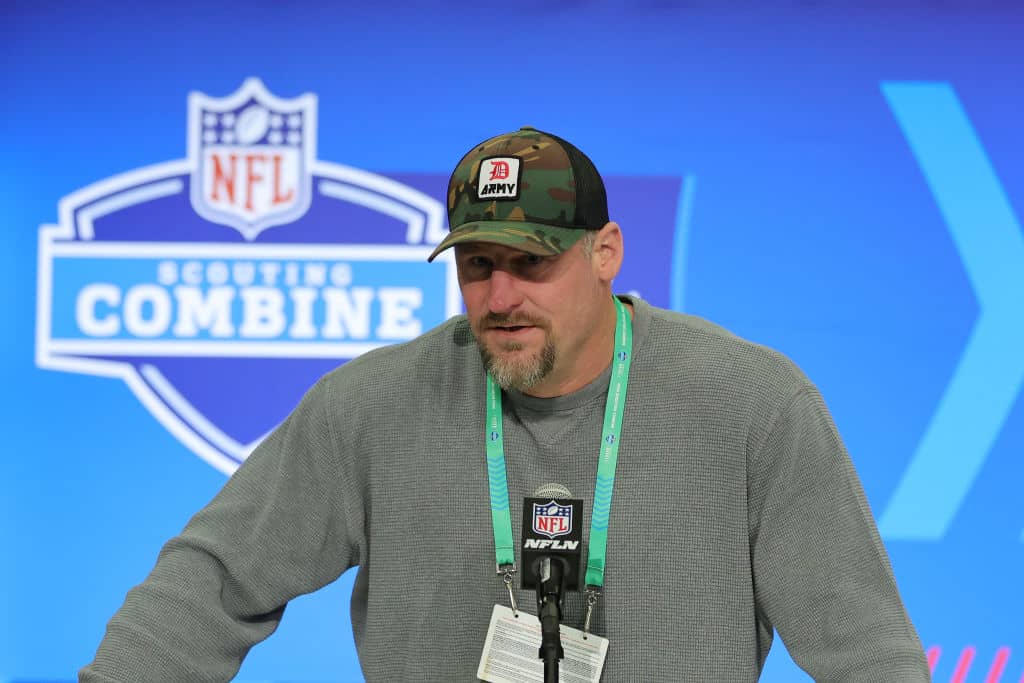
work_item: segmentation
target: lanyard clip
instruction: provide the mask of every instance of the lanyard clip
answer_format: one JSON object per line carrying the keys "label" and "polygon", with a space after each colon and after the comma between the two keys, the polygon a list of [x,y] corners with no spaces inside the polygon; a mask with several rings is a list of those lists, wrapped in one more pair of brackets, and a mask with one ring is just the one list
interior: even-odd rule
{"label": "lanyard clip", "polygon": [[585,638],[590,632],[591,621],[593,609],[602,594],[601,587],[589,585],[586,588],[586,611],[583,631],[584,630]]}
{"label": "lanyard clip", "polygon": [[515,616],[518,617],[518,610],[513,587],[513,575],[518,571],[514,563],[510,565],[496,565],[497,574],[502,576],[502,580],[505,585],[509,595],[511,607]]}

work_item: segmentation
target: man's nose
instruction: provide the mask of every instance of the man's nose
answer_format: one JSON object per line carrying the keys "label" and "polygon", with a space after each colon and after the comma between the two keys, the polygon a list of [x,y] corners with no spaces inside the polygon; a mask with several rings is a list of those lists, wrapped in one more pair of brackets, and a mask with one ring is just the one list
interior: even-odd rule
{"label": "man's nose", "polygon": [[507,313],[512,311],[520,305],[523,299],[518,280],[506,271],[496,269],[491,273],[488,305],[491,312],[498,313]]}

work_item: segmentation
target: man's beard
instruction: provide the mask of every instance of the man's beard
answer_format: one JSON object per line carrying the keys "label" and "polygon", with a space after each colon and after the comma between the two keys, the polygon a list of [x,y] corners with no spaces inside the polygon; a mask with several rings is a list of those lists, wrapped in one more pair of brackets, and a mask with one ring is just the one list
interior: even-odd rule
{"label": "man's beard", "polygon": [[525,345],[518,342],[512,342],[500,345],[498,353],[488,348],[482,339],[482,334],[474,335],[485,367],[499,386],[506,390],[523,391],[535,386],[548,376],[554,367],[557,355],[555,345],[547,331],[548,327],[541,321],[509,320],[505,317],[490,313],[484,323],[511,325],[524,323],[535,325],[545,332],[544,346],[536,353],[529,355],[521,353]]}
{"label": "man's beard", "polygon": [[[550,339],[546,339],[545,344],[539,352],[531,355],[516,354],[512,357],[493,354],[478,339],[478,345],[486,368],[500,387],[506,390],[513,389],[519,391],[524,391],[538,384],[553,370],[556,357],[556,350]],[[503,346],[503,351],[518,352],[524,347],[517,342]]]}

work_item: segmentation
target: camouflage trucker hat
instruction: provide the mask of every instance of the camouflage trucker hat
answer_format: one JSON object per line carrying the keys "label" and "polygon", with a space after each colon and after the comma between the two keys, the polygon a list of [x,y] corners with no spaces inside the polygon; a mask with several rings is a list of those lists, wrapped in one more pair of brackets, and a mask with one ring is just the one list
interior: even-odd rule
{"label": "camouflage trucker hat", "polygon": [[441,252],[459,243],[478,241],[506,245],[532,254],[551,255],[564,252],[583,236],[585,230],[599,230],[609,221],[604,183],[590,159],[569,142],[527,126],[517,131],[497,136],[479,144],[462,158],[449,180],[447,204],[450,232],[429,257],[430,262]]}

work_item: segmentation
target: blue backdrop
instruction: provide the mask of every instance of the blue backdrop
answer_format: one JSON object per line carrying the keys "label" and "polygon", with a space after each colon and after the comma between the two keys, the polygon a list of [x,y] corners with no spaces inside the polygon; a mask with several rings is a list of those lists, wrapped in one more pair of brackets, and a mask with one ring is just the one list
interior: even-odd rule
{"label": "blue backdrop", "polygon": [[[1021,11],[1010,3],[840,2],[577,2],[526,2],[346,6],[340,3],[7,4],[0,27],[5,131],[0,183],[0,273],[8,322],[0,333],[4,433],[2,461],[0,680],[69,680],[90,657],[128,588],[145,578],[161,545],[218,490],[245,449],[277,422],[319,373],[366,347],[411,335],[410,310],[425,329],[457,309],[446,264],[419,271],[415,265],[436,235],[447,174],[469,144],[527,124],[567,137],[589,154],[608,179],[611,210],[626,234],[627,263],[617,288],[709,319],[792,356],[824,392],[866,488],[905,599],[939,681],[1024,682],[1024,508],[1021,504],[1024,360],[1024,151]],[[292,603],[278,633],[252,651],[238,681],[360,681],[347,617],[351,572],[329,588]],[[160,312],[191,261],[203,265],[195,290],[208,297],[218,278],[206,265],[275,261],[283,274],[263,290],[246,338],[241,326],[223,342],[209,328],[189,341]],[[312,340],[272,326],[274,296],[297,304],[286,271],[310,263],[349,264],[335,284],[373,291],[364,335],[354,313],[341,336]],[[244,208],[239,178],[232,207],[201,193],[203,160],[256,137],[269,149],[295,150],[278,168],[266,156],[255,191],[270,202],[273,172],[279,170],[282,212]],[[767,681],[806,680],[777,643],[764,676]],[[202,207],[239,214],[218,223],[199,217]],[[225,103],[250,77],[251,97]],[[244,111],[252,104],[272,116],[264,121]],[[238,302],[223,315],[244,319]],[[247,233],[260,220],[278,225]]]}

